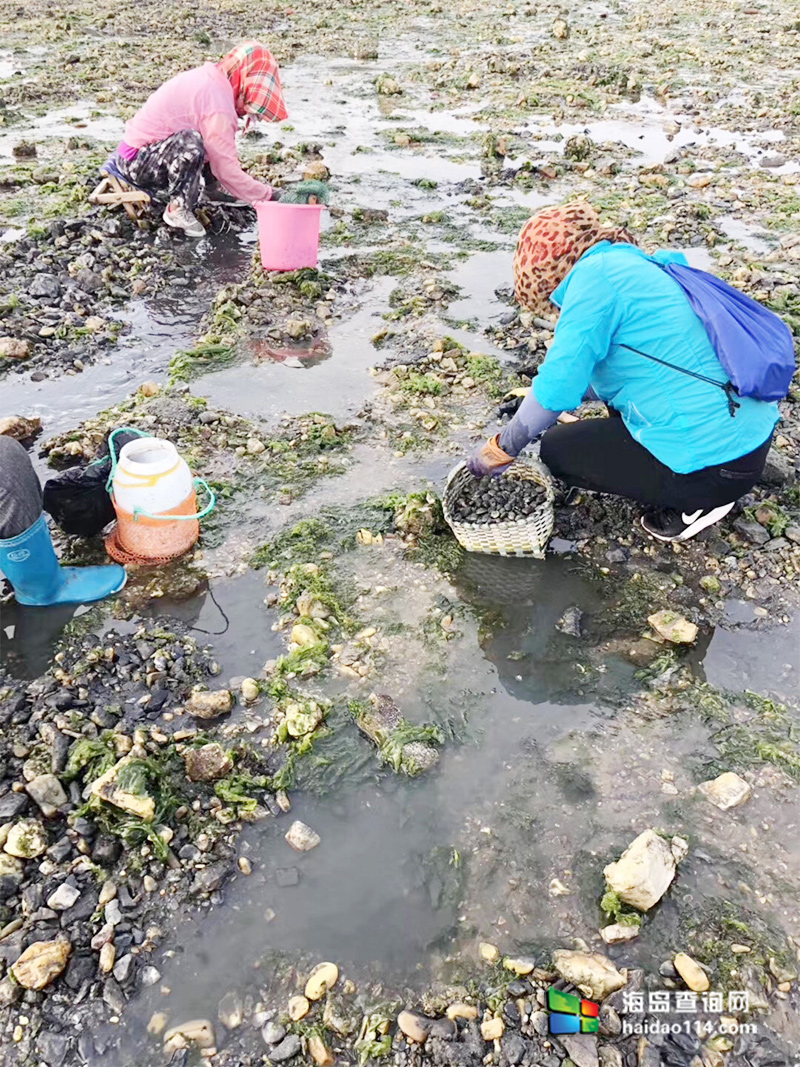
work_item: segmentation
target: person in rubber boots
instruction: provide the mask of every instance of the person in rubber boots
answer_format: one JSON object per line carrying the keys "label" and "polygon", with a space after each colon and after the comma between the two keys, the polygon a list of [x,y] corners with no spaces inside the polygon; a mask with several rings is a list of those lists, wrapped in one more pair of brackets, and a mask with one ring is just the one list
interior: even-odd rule
{"label": "person in rubber boots", "polygon": [[[736,501],[754,486],[762,474],[779,412],[776,404],[741,396],[735,403],[720,385],[727,377],[703,325],[680,286],[640,250],[626,230],[603,225],[590,203],[576,201],[535,214],[521,230],[514,261],[516,300],[538,315],[553,315],[553,304],[560,312],[552,345],[510,422],[472,455],[467,464],[475,476],[501,473],[526,446],[541,436],[540,457],[554,476],[571,486],[622,496],[646,505],[641,526],[652,536],[665,541],[688,539],[728,514]],[[560,415],[579,406],[590,389],[590,397],[607,403],[609,417],[578,420],[555,426]],[[679,252],[659,252],[652,258],[662,262],[687,262]]]}
{"label": "person in rubber boots", "polygon": [[166,224],[196,238],[204,235],[205,229],[194,213],[203,183],[203,172],[206,162],[214,179],[235,199],[251,204],[275,197],[272,188],[241,170],[235,142],[239,119],[280,121],[287,117],[277,62],[267,48],[258,42],[248,40],[215,63],[209,62],[174,76],[153,93],[126,126],[124,138],[116,150],[114,163],[128,181],[154,196],[170,198],[163,215]]}
{"label": "person in rubber boots", "polygon": [[46,606],[71,603],[87,603],[102,599],[121,590],[126,583],[126,570],[118,565],[83,567],[61,567],[56,556],[46,518],[42,509],[42,491],[28,454],[20,442],[0,435],[0,570],[10,583],[19,604],[30,606]]}

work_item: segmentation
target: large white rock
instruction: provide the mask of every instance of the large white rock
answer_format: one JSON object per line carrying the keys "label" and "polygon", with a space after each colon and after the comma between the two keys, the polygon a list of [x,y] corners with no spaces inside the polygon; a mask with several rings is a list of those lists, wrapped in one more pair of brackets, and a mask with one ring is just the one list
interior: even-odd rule
{"label": "large white rock", "polygon": [[558,950],[552,955],[555,968],[561,976],[587,993],[592,1000],[601,1001],[607,996],[621,988],[627,983],[627,974],[620,972],[609,958],[599,953],[586,953],[569,950]]}
{"label": "large white rock", "polygon": [[604,873],[608,886],[625,902],[642,911],[646,911],[657,903],[665,893],[675,876],[676,866],[669,843],[649,828],[638,836],[624,852],[618,861],[607,866]]}
{"label": "large white rock", "polygon": [[714,779],[703,782],[699,787],[700,790],[712,804],[723,811],[740,805],[749,799],[751,792],[750,784],[734,772],[724,772]]}

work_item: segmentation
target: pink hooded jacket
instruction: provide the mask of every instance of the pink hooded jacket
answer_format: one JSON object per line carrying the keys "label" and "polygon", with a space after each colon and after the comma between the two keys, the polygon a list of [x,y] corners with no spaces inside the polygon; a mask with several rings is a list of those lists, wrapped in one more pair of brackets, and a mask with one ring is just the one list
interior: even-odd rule
{"label": "pink hooded jacket", "polygon": [[238,126],[238,118],[234,102],[234,91],[228,78],[215,63],[209,62],[171,78],[152,94],[126,126],[123,145],[138,149],[165,139],[185,129],[199,131],[204,143],[208,162],[215,177],[233,196],[250,203],[271,199],[272,187],[250,176],[241,169],[236,149],[235,138]]}

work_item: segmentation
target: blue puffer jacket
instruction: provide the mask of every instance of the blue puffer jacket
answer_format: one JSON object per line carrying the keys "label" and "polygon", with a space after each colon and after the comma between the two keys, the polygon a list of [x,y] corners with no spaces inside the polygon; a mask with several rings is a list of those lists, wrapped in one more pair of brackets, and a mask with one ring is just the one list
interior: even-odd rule
{"label": "blue puffer jacket", "polygon": [[[623,344],[724,383],[728,380],[703,326],[678,284],[633,245],[603,242],[586,252],[550,298],[562,308],[553,343],[534,380],[533,393],[538,404],[554,413],[576,408],[591,385],[598,397],[619,411],[631,435],[675,473],[687,473],[739,458],[761,445],[771,433],[779,417],[777,404],[743,397],[733,418],[722,390],[621,348]],[[686,263],[680,253],[658,252],[654,259]]]}

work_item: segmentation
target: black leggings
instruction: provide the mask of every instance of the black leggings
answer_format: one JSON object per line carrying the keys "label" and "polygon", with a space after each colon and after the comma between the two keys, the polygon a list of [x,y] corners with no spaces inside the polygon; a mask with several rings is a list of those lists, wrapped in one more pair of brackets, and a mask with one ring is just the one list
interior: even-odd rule
{"label": "black leggings", "polygon": [[136,185],[158,198],[165,196],[191,211],[195,208],[199,196],[205,155],[205,149],[200,133],[190,128],[179,132],[161,141],[150,144],[140,149],[134,159],[129,161],[118,156],[116,161],[120,171]]}
{"label": "black leggings", "polygon": [[569,485],[629,498],[646,505],[692,512],[698,509],[708,510],[735,501],[752,489],[762,474],[773,435],[756,449],[741,458],[686,474],[678,474],[662,463],[633,438],[620,417],[583,419],[576,423],[552,426],[544,435],[541,444],[541,458],[553,475]]}

